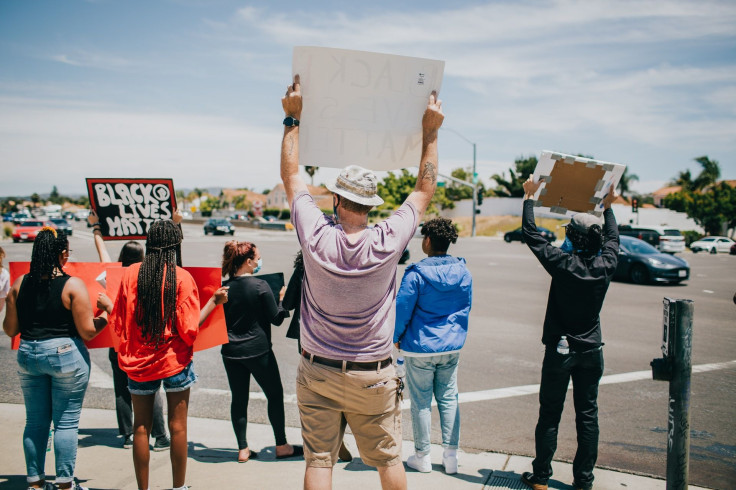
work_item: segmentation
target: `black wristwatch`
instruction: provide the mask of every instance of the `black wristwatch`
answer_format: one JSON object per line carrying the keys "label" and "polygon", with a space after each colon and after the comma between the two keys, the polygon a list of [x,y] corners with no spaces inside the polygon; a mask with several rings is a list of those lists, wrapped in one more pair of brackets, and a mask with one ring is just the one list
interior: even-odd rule
{"label": "black wristwatch", "polygon": [[283,124],[288,127],[300,126],[298,125],[300,124],[299,120],[291,116],[287,116],[283,121]]}

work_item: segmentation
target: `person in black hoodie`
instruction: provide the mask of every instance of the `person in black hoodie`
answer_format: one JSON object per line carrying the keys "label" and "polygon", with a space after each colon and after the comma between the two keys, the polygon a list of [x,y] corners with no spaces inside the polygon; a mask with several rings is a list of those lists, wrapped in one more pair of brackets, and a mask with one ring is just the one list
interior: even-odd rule
{"label": "person in black hoodie", "polygon": [[604,198],[603,227],[599,218],[591,214],[579,213],[573,216],[566,229],[566,236],[572,246],[570,251],[550,245],[537,230],[534,217],[534,195],[542,182],[534,182],[531,176],[523,185],[525,192],[522,225],[522,233],[525,242],[552,278],[549,293],[542,339],[545,349],[539,397],[540,405],[539,417],[535,432],[535,458],[532,463],[533,472],[523,472],[522,481],[534,490],[547,490],[547,482],[552,475],[551,463],[556,449],[558,428],[570,379],[572,378],[578,446],[573,463],[574,489],[592,489],[599,436],[597,400],[599,382],[604,368],[600,319],[600,313],[606,293],[617,266],[619,244],[618,229],[611,205],[616,195],[612,189]]}

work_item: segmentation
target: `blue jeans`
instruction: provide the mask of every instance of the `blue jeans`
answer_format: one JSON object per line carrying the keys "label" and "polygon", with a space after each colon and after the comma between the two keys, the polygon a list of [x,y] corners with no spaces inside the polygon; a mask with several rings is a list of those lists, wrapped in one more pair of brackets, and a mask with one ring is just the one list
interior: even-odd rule
{"label": "blue jeans", "polygon": [[603,373],[604,365],[602,348],[580,353],[572,351],[567,355],[558,354],[555,346],[549,346],[546,350],[542,368],[542,375],[539,398],[540,404],[539,417],[535,432],[535,441],[536,457],[532,463],[535,477],[547,480],[552,476],[552,460],[557,447],[557,434],[570,379],[573,383],[573,398],[576,416],[577,441],[578,445],[573,464],[573,474],[577,488],[591,488],[594,480],[593,471],[597,458],[597,451],[599,435],[597,399],[599,382]]}
{"label": "blue jeans", "polygon": [[80,338],[56,338],[39,341],[21,341],[17,357],[19,374],[26,407],[26,423],[23,440],[28,482],[32,483],[45,479],[45,466],[46,448],[52,420],[55,430],[53,439],[56,465],[56,484],[73,482],[78,440],[78,426],[90,371],[90,360],[88,352]]}
{"label": "blue jeans", "polygon": [[139,382],[129,378],[128,381],[128,389],[131,394],[144,396],[149,395],[155,395],[159,390],[162,384],[165,392],[179,392],[187,390],[196,382],[198,378],[193,368],[193,360],[188,365],[179,372],[166,378],[149,381]]}
{"label": "blue jeans", "polygon": [[454,353],[423,357],[406,357],[406,375],[408,388],[411,400],[411,410],[415,450],[427,454],[430,450],[431,405],[433,394],[437,402],[440,418],[443,447],[457,450],[459,442],[460,422],[460,413],[458,403],[457,372],[459,357],[459,353]]}

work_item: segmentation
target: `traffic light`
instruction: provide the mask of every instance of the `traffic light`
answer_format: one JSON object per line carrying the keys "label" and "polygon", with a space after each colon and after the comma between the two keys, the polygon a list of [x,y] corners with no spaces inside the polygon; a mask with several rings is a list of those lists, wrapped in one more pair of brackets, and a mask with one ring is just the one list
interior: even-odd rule
{"label": "traffic light", "polygon": [[632,198],[631,204],[632,206],[632,212],[634,213],[638,213],[638,198]]}
{"label": "traffic light", "polygon": [[481,188],[480,187],[477,191],[477,204],[478,206],[482,205],[483,199],[483,189]]}

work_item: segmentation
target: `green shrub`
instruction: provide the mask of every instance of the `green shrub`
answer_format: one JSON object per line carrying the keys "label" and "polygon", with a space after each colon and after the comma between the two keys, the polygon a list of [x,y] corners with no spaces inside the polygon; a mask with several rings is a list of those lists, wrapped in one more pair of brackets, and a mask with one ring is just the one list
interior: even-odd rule
{"label": "green shrub", "polygon": [[12,236],[13,231],[13,227],[12,227],[8,225],[4,225],[3,228],[3,237],[6,238],[11,238]]}
{"label": "green shrub", "polygon": [[272,215],[278,219],[285,220],[290,220],[290,210],[288,209],[268,208],[263,209],[263,216]]}
{"label": "green shrub", "polygon": [[703,235],[697,231],[687,230],[688,231],[683,231],[681,232],[685,239],[685,243],[688,248],[689,248],[690,244],[698,240],[703,237]]}

